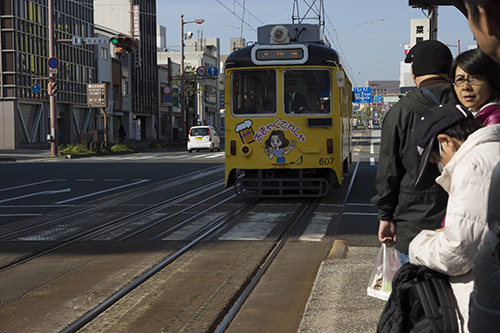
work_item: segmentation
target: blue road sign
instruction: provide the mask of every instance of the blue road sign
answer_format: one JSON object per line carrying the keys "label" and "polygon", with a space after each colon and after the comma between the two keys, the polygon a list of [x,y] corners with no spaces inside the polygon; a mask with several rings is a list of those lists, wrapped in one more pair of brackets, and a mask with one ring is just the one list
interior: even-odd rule
{"label": "blue road sign", "polygon": [[163,98],[164,102],[168,102],[166,103],[172,102],[172,96],[170,95],[164,95]]}
{"label": "blue road sign", "polygon": [[373,96],[373,103],[383,103],[383,96]]}
{"label": "blue road sign", "polygon": [[33,93],[40,93],[41,89],[40,85],[38,84],[33,84],[31,88],[32,88]]}
{"label": "blue road sign", "polygon": [[371,98],[372,88],[370,87],[354,87],[354,91],[355,97],[354,103],[371,103]]}
{"label": "blue road sign", "polygon": [[82,37],[78,36],[72,36],[72,45],[77,46],[83,45],[82,44]]}
{"label": "blue road sign", "polygon": [[217,67],[213,66],[210,66],[208,69],[208,75],[212,77],[214,77],[218,75],[218,71]]}
{"label": "blue road sign", "polygon": [[59,60],[57,58],[53,57],[52,57],[48,59],[48,66],[52,69],[54,69],[58,67],[59,65]]}

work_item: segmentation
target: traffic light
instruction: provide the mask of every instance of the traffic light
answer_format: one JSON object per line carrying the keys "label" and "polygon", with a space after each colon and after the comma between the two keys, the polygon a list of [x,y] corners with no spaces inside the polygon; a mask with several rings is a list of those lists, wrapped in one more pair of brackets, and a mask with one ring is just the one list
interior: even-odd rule
{"label": "traffic light", "polygon": [[134,52],[134,48],[137,46],[138,42],[135,38],[127,36],[112,36],[110,39],[110,43],[114,45],[115,47],[115,54],[120,55],[122,55],[126,53],[129,54]]}
{"label": "traffic light", "polygon": [[57,82],[56,82],[53,81],[48,83],[48,95],[50,96],[54,96],[56,95],[58,90],[57,87]]}
{"label": "traffic light", "polygon": [[409,0],[409,6],[416,7],[420,7],[432,5],[433,6],[443,6],[452,5],[456,7],[458,9],[467,17],[467,10],[466,8],[463,0]]}

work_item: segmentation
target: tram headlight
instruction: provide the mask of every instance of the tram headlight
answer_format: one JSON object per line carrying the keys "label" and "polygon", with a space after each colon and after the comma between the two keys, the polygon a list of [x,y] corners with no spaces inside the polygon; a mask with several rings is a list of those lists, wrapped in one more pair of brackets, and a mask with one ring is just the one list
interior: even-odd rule
{"label": "tram headlight", "polygon": [[252,151],[251,147],[247,145],[243,145],[245,146],[242,146],[241,151],[242,155],[245,156],[245,157],[250,155]]}
{"label": "tram headlight", "polygon": [[270,33],[270,38],[271,44],[288,44],[290,41],[290,37],[289,32],[287,28],[281,25],[280,25],[273,27]]}

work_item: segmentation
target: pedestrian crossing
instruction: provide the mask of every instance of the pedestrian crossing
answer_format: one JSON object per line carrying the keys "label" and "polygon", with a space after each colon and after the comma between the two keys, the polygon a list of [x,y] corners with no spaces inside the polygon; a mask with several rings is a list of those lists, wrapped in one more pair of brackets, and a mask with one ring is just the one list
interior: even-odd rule
{"label": "pedestrian crossing", "polygon": [[214,161],[219,159],[223,161],[225,152],[221,151],[222,152],[202,152],[198,153],[178,152],[146,153],[137,153],[126,155],[95,156],[91,157],[85,158],[86,161],[158,161],[191,160],[203,161],[203,160],[207,161],[212,160]]}

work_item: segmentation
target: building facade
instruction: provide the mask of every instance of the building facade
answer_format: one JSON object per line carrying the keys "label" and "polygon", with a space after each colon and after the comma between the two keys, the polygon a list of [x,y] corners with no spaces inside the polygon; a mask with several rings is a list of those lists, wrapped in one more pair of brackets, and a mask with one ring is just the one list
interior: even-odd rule
{"label": "building facade", "polygon": [[[48,0],[1,0],[0,5],[0,32],[1,36],[0,61],[0,149],[33,148],[46,148],[50,124],[49,98],[47,87],[49,74],[48,57]],[[56,69],[57,95],[57,128],[59,145],[79,142],[81,132],[87,132],[96,126],[96,111],[87,107],[86,91],[88,83],[93,82],[96,78],[94,48],[85,44],[75,45],[68,41],[74,36],[88,37],[93,35],[94,27],[93,15],[94,9],[92,0],[70,1],[56,0],[54,20],[55,38],[60,41],[56,44],[55,53],[59,63]]]}
{"label": "building facade", "polygon": [[[131,110],[131,131],[135,140],[151,140],[158,139],[159,109],[157,54],[156,13],[156,0],[116,0],[111,7],[108,0],[93,0],[96,10],[94,14],[95,23],[115,31],[124,36],[132,36],[138,39],[139,43],[135,49],[130,66],[130,72],[126,72],[131,78],[130,96]],[[125,56],[114,57],[123,63],[129,60]],[[122,113],[125,110],[117,110]]]}
{"label": "building facade", "polygon": [[[187,73],[186,85],[197,85],[190,91],[197,91],[197,93],[187,97],[187,123],[188,127],[200,124],[207,125],[211,125],[220,128],[220,107],[219,102],[220,96],[218,88],[217,77],[209,75],[208,70],[211,66],[217,68],[218,75],[221,75],[220,60],[220,40],[217,38],[197,38],[189,37],[184,40],[185,46],[185,69]],[[158,52],[158,61],[159,65],[166,65],[168,59],[177,64],[180,64],[180,52]],[[195,70],[202,65],[207,71],[206,76],[196,76]],[[180,115],[174,107],[175,124],[177,122]],[[173,72],[174,82],[178,82],[179,72]],[[193,76],[195,80],[190,80]]]}

